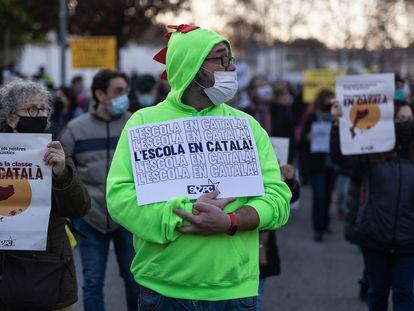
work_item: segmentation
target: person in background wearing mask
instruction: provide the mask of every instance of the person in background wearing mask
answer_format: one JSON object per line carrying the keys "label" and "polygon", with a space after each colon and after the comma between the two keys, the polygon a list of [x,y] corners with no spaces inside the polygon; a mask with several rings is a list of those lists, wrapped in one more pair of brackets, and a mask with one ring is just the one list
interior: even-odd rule
{"label": "person in background wearing mask", "polygon": [[293,115],[292,114],[291,108],[292,109],[293,98],[289,92],[288,86],[286,84],[282,84],[280,85],[276,85],[274,88],[274,100],[275,104],[281,106],[285,107],[289,114],[289,115]]}
{"label": "person in background wearing mask", "polygon": [[47,72],[44,66],[40,66],[38,69],[38,71],[33,77],[34,81],[46,86],[47,88],[51,90],[54,88],[54,84],[52,76],[49,74]]}
{"label": "person in background wearing mask", "polygon": [[[341,155],[338,121],[335,122],[331,132],[331,150],[332,160],[339,165],[347,167],[359,175],[361,182],[358,210],[355,216],[353,232],[353,242],[362,248],[369,289],[368,294],[369,311],[388,311],[388,301],[390,290],[392,289],[393,310],[398,311],[414,310],[414,296],[413,292],[414,278],[414,174],[414,133],[412,108],[404,101],[394,100],[395,110],[394,118],[396,135],[396,144],[394,150],[384,153],[349,156]],[[342,110],[339,103],[335,103],[331,111],[333,116],[337,121],[342,115]]]}
{"label": "person in background wearing mask", "polygon": [[[49,221],[46,251],[0,251],[0,310],[4,311],[25,310],[61,310],[70,311],[77,300],[77,282],[72,251],[65,230],[66,218],[80,218],[87,214],[90,208],[90,199],[78,176],[70,154],[63,149],[59,141],[52,141],[47,147],[44,158],[45,164],[52,167],[52,203]],[[52,96],[45,87],[32,81],[17,79],[0,88],[0,133],[45,133],[49,125],[49,118],[52,110],[51,103]]]}
{"label": "person in background wearing mask", "polygon": [[331,102],[334,98],[334,94],[330,91],[326,90],[321,90],[317,96],[313,106],[313,112],[309,114],[302,130],[301,137],[301,172],[307,174],[310,178],[312,187],[313,197],[312,217],[314,233],[314,240],[321,243],[324,234],[330,234],[331,232],[329,225],[330,221],[329,210],[331,202],[331,198],[335,182],[335,172],[334,167],[330,159],[329,153],[311,153],[311,142],[313,138],[313,134],[311,130],[313,122],[331,122],[332,118],[330,112]]}
{"label": "person in background wearing mask", "polygon": [[[264,77],[257,76],[253,78],[249,87],[249,94],[252,100],[252,105],[248,112],[252,114],[266,130],[269,136],[285,137],[290,139],[289,149],[289,161],[291,164],[294,160],[294,130],[293,123],[286,107],[275,103],[274,90]],[[258,302],[258,311],[262,310],[263,306],[263,297],[266,278],[280,274],[280,260],[277,242],[276,230],[261,230],[259,236],[259,258],[260,276]],[[295,178],[295,167],[289,163],[281,167],[281,174],[293,195],[290,203],[294,203],[299,198],[300,188],[298,181]]]}
{"label": "person in background wearing mask", "polygon": [[263,76],[255,76],[252,80],[248,88],[248,93],[251,100],[251,105],[247,112],[255,118],[266,131],[269,136],[290,138],[289,149],[289,163],[293,163],[295,156],[294,129],[293,121],[286,106],[279,105],[275,101],[274,90],[268,81]]}
{"label": "person in background wearing mask", "polygon": [[89,109],[90,99],[84,88],[84,84],[83,77],[79,75],[77,75],[72,78],[70,87],[75,94],[77,102],[77,107],[83,111],[83,112],[87,112]]}
{"label": "person in background wearing mask", "polygon": [[66,87],[61,87],[54,91],[54,97],[55,99],[53,103],[54,109],[51,118],[52,123],[51,130],[53,137],[60,138],[61,132],[66,126],[69,121],[76,117],[80,116],[83,112],[77,105],[76,95],[70,88]]}
{"label": "person in background wearing mask", "polygon": [[152,75],[148,74],[144,74],[137,77],[134,88],[133,92],[136,99],[136,103],[135,107],[131,107],[129,109],[132,113],[142,108],[153,106],[155,102],[157,95],[157,84],[158,86],[156,79]]}
{"label": "person in background wearing mask", "polygon": [[210,30],[188,25],[170,26],[175,30],[169,39],[168,48],[156,55],[155,59],[166,64],[166,72],[162,77],[167,78],[172,88],[166,100],[154,106],[138,110],[127,123],[126,129],[144,124],[161,122],[181,118],[190,118],[212,116],[245,117],[251,125],[253,137],[257,147],[265,194],[261,196],[217,199],[217,190],[201,196],[195,201],[183,195],[167,201],[144,205],[137,205],[137,201],[130,155],[127,132],[123,131],[114,156],[107,182],[107,194],[108,208],[112,218],[133,233],[136,253],[131,270],[140,287],[139,304],[140,311],[157,310],[256,310],[259,280],[258,243],[259,230],[276,228],[286,224],[289,215],[291,192],[281,179],[276,157],[266,132],[252,117],[225,104],[237,93],[237,81],[236,68],[230,44],[227,40]]}
{"label": "person in background wearing mask", "polygon": [[397,100],[406,100],[407,96],[405,86],[405,80],[402,78],[397,74],[395,76],[395,93],[394,98]]}
{"label": "person in background wearing mask", "polygon": [[92,199],[92,209],[86,217],[73,223],[75,228],[86,237],[78,239],[84,275],[83,298],[85,311],[100,311],[104,310],[103,290],[106,265],[110,241],[114,243],[115,251],[120,269],[120,274],[125,283],[128,311],[137,310],[138,288],[129,270],[134,254],[131,234],[112,220],[108,212],[105,198],[106,180],[114,151],[123,128],[130,116],[128,96],[128,79],[125,74],[117,71],[107,69],[100,71],[94,76],[91,89],[95,103],[95,109],[69,122],[61,138],[63,145],[72,153],[78,168],[80,177],[84,183]]}

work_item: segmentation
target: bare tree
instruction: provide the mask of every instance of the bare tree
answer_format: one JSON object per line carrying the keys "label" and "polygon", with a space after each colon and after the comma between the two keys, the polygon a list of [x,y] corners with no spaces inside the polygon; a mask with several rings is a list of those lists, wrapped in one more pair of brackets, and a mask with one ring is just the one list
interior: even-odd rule
{"label": "bare tree", "polygon": [[253,39],[264,44],[270,44],[275,41],[290,42],[298,38],[317,39],[332,48],[359,48],[369,50],[407,45],[414,40],[414,31],[410,25],[410,18],[414,13],[414,0],[381,0],[356,2],[352,0],[328,0],[324,1],[310,0],[228,0],[224,9],[218,9],[217,14],[229,16],[228,23],[229,33],[240,42],[246,42]]}

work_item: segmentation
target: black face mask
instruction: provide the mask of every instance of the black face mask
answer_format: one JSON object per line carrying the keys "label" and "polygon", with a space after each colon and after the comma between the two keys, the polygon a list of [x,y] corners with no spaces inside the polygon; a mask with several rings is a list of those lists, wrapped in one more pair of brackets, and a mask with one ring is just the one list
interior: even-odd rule
{"label": "black face mask", "polygon": [[411,121],[407,121],[403,122],[397,123],[395,125],[396,130],[396,134],[397,144],[403,145],[408,145],[412,138],[413,132],[413,122]]}
{"label": "black face mask", "polygon": [[48,118],[46,117],[23,117],[21,115],[18,123],[16,127],[16,130],[20,133],[44,133],[46,129],[47,125]]}
{"label": "black face mask", "polygon": [[320,110],[324,112],[329,112],[331,108],[331,104],[325,104],[321,105],[321,106]]}

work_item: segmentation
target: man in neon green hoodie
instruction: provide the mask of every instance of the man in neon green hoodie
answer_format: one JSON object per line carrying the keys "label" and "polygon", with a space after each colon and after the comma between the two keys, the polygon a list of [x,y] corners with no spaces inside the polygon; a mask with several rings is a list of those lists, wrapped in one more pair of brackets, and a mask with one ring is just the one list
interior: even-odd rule
{"label": "man in neon green hoodie", "polygon": [[[258,251],[258,230],[278,228],[288,222],[291,194],[286,184],[280,180],[280,172],[274,152],[266,133],[252,117],[225,104],[237,91],[237,81],[230,43],[213,31],[192,26],[180,25],[170,38],[166,52],[166,72],[171,89],[167,99],[155,106],[139,110],[128,121],[118,143],[107,181],[107,197],[108,209],[113,219],[133,233],[136,255],[130,269],[140,287],[140,310],[255,310],[258,290],[259,274]],[[127,129],[140,125],[161,122],[175,119],[202,116],[248,117],[257,147],[265,194],[261,196],[230,199],[217,199],[218,191],[201,196],[195,203],[184,196],[174,198],[166,202],[138,205],[134,183],[127,133]]]}

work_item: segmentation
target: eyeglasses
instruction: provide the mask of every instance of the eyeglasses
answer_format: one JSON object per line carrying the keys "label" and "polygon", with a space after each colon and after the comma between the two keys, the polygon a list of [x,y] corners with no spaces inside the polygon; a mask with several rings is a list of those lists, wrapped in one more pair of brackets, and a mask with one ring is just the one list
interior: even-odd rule
{"label": "eyeglasses", "polygon": [[226,68],[230,66],[230,64],[234,64],[235,62],[235,58],[226,56],[223,56],[219,57],[214,57],[204,59],[206,60],[216,60],[220,59],[221,63],[221,67],[222,66]]}
{"label": "eyeglasses", "polygon": [[38,116],[40,112],[44,112],[47,116],[49,116],[51,112],[51,108],[47,107],[39,108],[35,106],[31,106],[27,108],[22,108],[17,111],[27,111],[30,117],[36,117]]}

